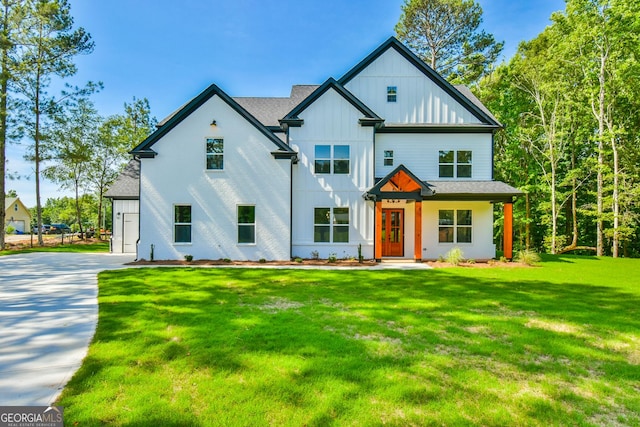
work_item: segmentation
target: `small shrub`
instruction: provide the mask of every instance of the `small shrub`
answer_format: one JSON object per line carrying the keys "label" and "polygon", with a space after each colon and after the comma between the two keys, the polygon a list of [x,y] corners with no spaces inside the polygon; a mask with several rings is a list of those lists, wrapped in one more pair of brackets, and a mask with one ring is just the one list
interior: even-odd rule
{"label": "small shrub", "polygon": [[227,258],[225,258],[224,257],[223,262],[227,263],[231,263],[231,259]]}
{"label": "small shrub", "polygon": [[7,226],[5,230],[6,232],[6,234],[13,234],[16,230],[17,229],[10,225],[8,226]]}
{"label": "small shrub", "polygon": [[362,246],[360,243],[358,246],[358,261],[359,263],[363,263]]}
{"label": "small shrub", "polygon": [[446,254],[445,259],[447,262],[453,265],[457,266],[462,262],[464,261],[464,256],[463,252],[460,248],[456,247],[454,247]]}
{"label": "small shrub", "polygon": [[508,263],[509,262],[508,258],[504,257],[506,256],[501,256],[500,258],[500,262],[504,263]]}
{"label": "small shrub", "polygon": [[438,262],[445,262],[445,260],[443,256],[441,254],[438,258]]}
{"label": "small shrub", "polygon": [[298,263],[302,263],[303,261],[303,259],[299,257],[297,257],[296,259],[295,257],[295,262]]}
{"label": "small shrub", "polygon": [[541,260],[540,256],[534,251],[530,250],[522,250],[517,253],[516,257],[516,261],[531,266],[538,264]]}
{"label": "small shrub", "polygon": [[335,263],[337,260],[337,254],[335,253],[331,253],[330,255],[329,253],[328,262],[331,263]]}
{"label": "small shrub", "polygon": [[259,263],[263,264],[266,263],[266,259],[265,258],[261,258],[260,260],[259,258]]}
{"label": "small shrub", "polygon": [[319,258],[319,252],[316,250],[315,250],[311,252],[311,258],[314,260],[318,260]]}
{"label": "small shrub", "polygon": [[155,246],[156,245],[152,244],[150,246],[150,261],[153,262],[154,260],[154,250]]}
{"label": "small shrub", "polygon": [[187,262],[191,262],[193,259],[193,255],[187,254],[185,256],[184,254],[184,258]]}
{"label": "small shrub", "polygon": [[475,259],[468,259],[467,262],[469,264],[474,264],[476,263]]}

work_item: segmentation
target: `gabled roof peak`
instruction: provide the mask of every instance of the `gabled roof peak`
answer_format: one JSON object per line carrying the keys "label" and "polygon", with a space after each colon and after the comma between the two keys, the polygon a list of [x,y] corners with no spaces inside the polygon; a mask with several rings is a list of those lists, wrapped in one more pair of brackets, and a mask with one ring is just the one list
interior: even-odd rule
{"label": "gabled roof peak", "polygon": [[503,126],[484,108],[479,106],[480,102],[476,99],[471,99],[447,81],[414,53],[406,46],[397,39],[392,36],[383,43],[344,75],[338,81],[341,85],[345,86],[362,71],[377,59],[390,49],[393,49],[408,61],[443,90],[468,110],[479,120],[485,124],[499,127]]}

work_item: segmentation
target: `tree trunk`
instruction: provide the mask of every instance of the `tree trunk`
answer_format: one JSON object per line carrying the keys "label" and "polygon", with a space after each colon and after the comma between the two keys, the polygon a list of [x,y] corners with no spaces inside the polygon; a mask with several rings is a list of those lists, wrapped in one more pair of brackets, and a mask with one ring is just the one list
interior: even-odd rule
{"label": "tree trunk", "polygon": [[8,16],[9,10],[8,1],[3,0],[3,19],[1,55],[0,86],[0,208],[0,250],[3,250],[5,246],[5,229],[4,225],[6,220],[5,203],[6,185],[5,181],[6,173],[5,167],[6,163],[7,116],[7,105],[8,83],[9,78],[8,67],[9,32],[8,27],[9,23]]}
{"label": "tree trunk", "polygon": [[38,244],[43,247],[44,244],[42,233],[42,211],[40,191],[40,121],[41,117],[40,104],[40,73],[38,69],[36,80],[35,107],[35,130],[34,134],[35,168],[36,203],[38,236]]}
{"label": "tree trunk", "polygon": [[618,249],[619,251],[619,158],[617,146],[615,139],[615,135],[612,134],[611,139],[611,143],[613,155],[614,168],[613,173],[613,212],[614,216],[613,221],[613,231],[612,254],[613,258],[617,258],[619,254]]}
{"label": "tree trunk", "polygon": [[525,236],[525,246],[527,250],[531,249],[531,207],[530,196],[528,192],[525,195],[526,213]]}
{"label": "tree trunk", "polygon": [[603,248],[603,235],[604,231],[603,212],[604,180],[603,176],[604,160],[604,147],[605,117],[605,77],[607,56],[603,51],[600,60],[599,85],[598,108],[597,116],[598,124],[598,155],[597,178],[597,231],[596,256],[603,256],[604,253]]}

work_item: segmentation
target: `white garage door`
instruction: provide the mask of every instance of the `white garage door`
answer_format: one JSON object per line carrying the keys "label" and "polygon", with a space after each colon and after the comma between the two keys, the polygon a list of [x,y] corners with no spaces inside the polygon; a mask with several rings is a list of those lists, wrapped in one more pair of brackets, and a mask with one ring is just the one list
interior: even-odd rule
{"label": "white garage door", "polygon": [[16,220],[12,221],[8,221],[8,226],[12,226],[14,228],[18,231],[23,232],[25,232],[25,221],[21,220]]}

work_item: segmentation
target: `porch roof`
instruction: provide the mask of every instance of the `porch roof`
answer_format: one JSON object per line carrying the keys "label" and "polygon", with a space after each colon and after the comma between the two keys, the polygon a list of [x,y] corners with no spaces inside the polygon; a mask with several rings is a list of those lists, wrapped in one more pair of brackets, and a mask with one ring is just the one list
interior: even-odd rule
{"label": "porch roof", "polygon": [[419,179],[404,165],[400,165],[385,177],[376,179],[376,184],[363,195],[365,199],[374,201],[388,199],[434,200],[473,201],[511,202],[515,196],[522,194],[520,190],[500,181],[482,180],[463,180],[423,181]]}

